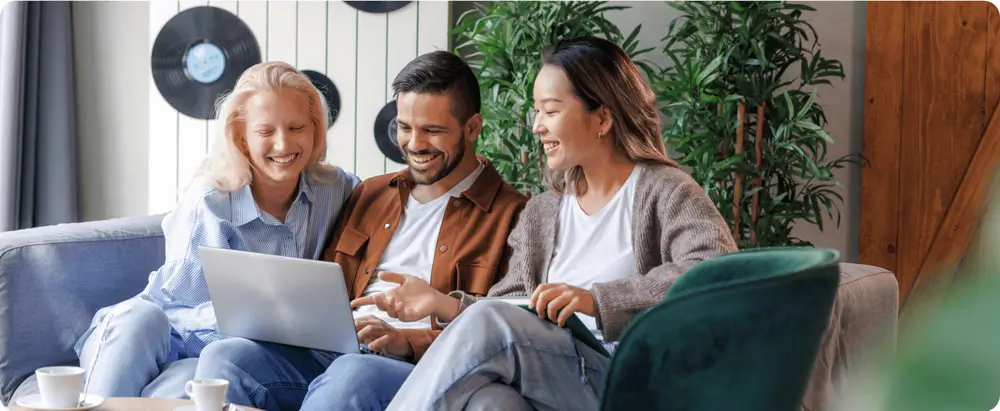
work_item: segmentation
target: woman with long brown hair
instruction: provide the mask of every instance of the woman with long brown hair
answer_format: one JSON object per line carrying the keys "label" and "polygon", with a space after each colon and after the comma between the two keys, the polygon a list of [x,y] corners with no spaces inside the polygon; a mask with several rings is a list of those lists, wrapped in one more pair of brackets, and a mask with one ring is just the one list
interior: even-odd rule
{"label": "woman with long brown hair", "polygon": [[[696,263],[736,250],[736,245],[720,215],[701,187],[666,155],[654,93],[626,53],[615,44],[595,36],[562,40],[543,53],[543,66],[535,80],[533,132],[540,137],[548,163],[550,190],[530,200],[509,238],[511,256],[502,280],[490,289],[490,296],[521,296],[529,300],[537,315],[507,302],[483,301],[458,292],[443,296],[418,279],[408,277],[399,287],[354,303],[376,305],[402,320],[432,316],[447,326],[404,382],[389,409],[424,410],[476,409],[484,405],[498,409],[597,409],[604,373],[611,360],[599,352],[601,347],[612,353],[624,329],[636,315],[659,302],[678,277]],[[575,313],[605,347],[586,345],[561,326]]]}

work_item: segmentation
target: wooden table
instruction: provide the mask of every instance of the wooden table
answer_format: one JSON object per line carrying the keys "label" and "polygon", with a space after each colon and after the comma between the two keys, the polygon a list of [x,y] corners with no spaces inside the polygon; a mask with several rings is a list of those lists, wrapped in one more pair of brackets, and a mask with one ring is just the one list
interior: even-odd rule
{"label": "wooden table", "polygon": [[[91,411],[173,411],[175,408],[187,405],[193,405],[193,401],[184,399],[135,398],[107,398],[101,406],[94,409]],[[7,407],[12,411],[33,411],[19,406],[14,403]],[[245,406],[239,406],[243,411],[263,411],[258,409]]]}

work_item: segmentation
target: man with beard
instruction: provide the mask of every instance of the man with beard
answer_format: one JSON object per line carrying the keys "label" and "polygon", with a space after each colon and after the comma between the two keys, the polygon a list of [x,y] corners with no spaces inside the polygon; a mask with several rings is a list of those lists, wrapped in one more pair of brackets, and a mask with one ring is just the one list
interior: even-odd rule
{"label": "man with beard", "polygon": [[[384,292],[399,286],[407,278],[418,278],[445,294],[457,290],[483,297],[506,270],[508,256],[507,238],[528,198],[504,182],[489,160],[475,156],[473,146],[482,128],[479,83],[470,67],[453,53],[438,51],[419,56],[402,69],[392,84],[397,102],[397,140],[409,167],[397,173],[373,177],[359,184],[344,205],[323,257],[342,266],[351,300],[387,298]],[[364,354],[340,354],[233,338],[213,343],[202,353],[195,378],[224,378],[230,382],[227,395],[230,402],[267,410],[292,409],[378,409],[389,402],[412,368],[442,329],[432,317],[412,322],[396,321],[397,313],[383,311],[371,304],[353,304],[358,337]]]}

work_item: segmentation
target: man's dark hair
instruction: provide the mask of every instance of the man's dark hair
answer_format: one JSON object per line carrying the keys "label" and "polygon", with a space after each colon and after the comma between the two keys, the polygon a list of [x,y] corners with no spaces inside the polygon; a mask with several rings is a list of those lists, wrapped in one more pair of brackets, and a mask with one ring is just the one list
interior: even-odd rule
{"label": "man's dark hair", "polygon": [[413,60],[404,67],[396,77],[392,84],[395,97],[404,92],[440,94],[449,94],[453,100],[452,114],[463,124],[481,109],[481,98],[478,80],[469,65],[455,54],[440,50],[424,54]]}

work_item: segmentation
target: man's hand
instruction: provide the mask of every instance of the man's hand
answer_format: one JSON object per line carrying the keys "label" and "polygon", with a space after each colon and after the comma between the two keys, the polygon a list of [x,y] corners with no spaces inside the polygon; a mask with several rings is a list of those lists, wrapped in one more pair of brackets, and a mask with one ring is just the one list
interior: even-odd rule
{"label": "man's hand", "polygon": [[406,322],[418,321],[431,315],[438,315],[442,306],[447,305],[447,300],[456,300],[436,290],[421,278],[409,275],[382,271],[378,275],[381,280],[398,284],[399,286],[385,292],[361,297],[350,302],[352,309],[367,305],[374,305],[385,312],[391,317]]}
{"label": "man's hand", "polygon": [[368,315],[355,319],[356,329],[359,341],[367,345],[369,349],[385,354],[407,359],[413,357],[413,350],[406,336],[400,331],[375,316]]}
{"label": "man's hand", "polygon": [[542,284],[537,287],[531,296],[529,306],[535,309],[540,319],[546,317],[560,326],[564,326],[569,317],[576,312],[596,317],[595,300],[593,294],[588,290],[560,283],[561,284]]}

